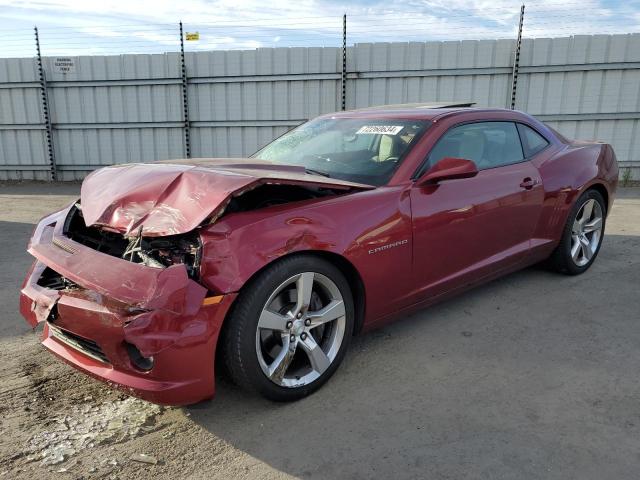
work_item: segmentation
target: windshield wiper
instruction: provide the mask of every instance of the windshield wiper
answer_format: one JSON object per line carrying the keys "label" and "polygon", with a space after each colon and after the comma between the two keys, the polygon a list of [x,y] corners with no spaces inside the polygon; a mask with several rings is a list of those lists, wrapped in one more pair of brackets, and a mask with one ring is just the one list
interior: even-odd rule
{"label": "windshield wiper", "polygon": [[310,174],[320,175],[326,177],[331,178],[331,175],[328,173],[323,171],[307,168],[305,168],[305,173]]}

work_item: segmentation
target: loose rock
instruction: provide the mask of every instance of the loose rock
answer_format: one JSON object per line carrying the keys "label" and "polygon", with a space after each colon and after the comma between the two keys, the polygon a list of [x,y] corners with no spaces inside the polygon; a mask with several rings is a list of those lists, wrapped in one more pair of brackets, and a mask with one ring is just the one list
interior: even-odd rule
{"label": "loose rock", "polygon": [[152,464],[154,465],[158,463],[158,461],[155,457],[145,454],[136,454],[131,457],[131,460],[142,463]]}

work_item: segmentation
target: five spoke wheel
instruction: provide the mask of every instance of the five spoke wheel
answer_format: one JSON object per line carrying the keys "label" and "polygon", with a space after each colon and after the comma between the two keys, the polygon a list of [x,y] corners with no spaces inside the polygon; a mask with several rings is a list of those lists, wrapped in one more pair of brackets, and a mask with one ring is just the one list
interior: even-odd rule
{"label": "five spoke wheel", "polygon": [[577,266],[581,267],[587,264],[591,260],[598,248],[601,238],[603,223],[603,212],[599,203],[593,199],[588,199],[580,208],[573,223],[571,234],[571,257],[573,261]]}
{"label": "five spoke wheel", "polygon": [[585,272],[594,262],[599,252],[605,230],[607,204],[601,193],[594,188],[586,191],[579,196],[570,210],[559,242],[547,261],[547,265],[562,273],[570,275],[577,275]]}
{"label": "five spoke wheel", "polygon": [[266,302],[259,317],[256,333],[256,351],[262,372],[273,382],[281,387],[298,387],[312,382],[323,374],[335,359],[344,338],[345,330],[345,306],[343,298],[336,284],[328,277],[319,273],[305,272],[292,276],[275,289]]}

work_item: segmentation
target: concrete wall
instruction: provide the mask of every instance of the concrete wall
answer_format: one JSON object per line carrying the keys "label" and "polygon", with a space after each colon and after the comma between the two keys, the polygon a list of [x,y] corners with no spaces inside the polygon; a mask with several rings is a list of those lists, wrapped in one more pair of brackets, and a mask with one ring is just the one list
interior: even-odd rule
{"label": "concrete wall", "polygon": [[[54,73],[51,58],[44,59],[58,178],[65,180],[80,178],[96,167],[116,163],[185,157],[180,56],[176,53],[165,54],[76,57],[75,73]],[[247,156],[288,129],[319,114],[339,110],[341,101],[340,78],[342,55],[340,49],[311,47],[187,53],[188,101],[192,156]],[[634,178],[640,178],[640,143],[637,139],[640,116],[640,34],[523,39],[516,108],[537,116],[570,137],[612,142],[623,167],[632,167]],[[347,50],[346,108],[358,108],[378,104],[429,101],[475,101],[478,106],[507,107],[510,101],[514,40],[485,40],[452,42],[355,44]],[[38,73],[35,59],[0,59],[0,179],[47,179],[50,171]]]}

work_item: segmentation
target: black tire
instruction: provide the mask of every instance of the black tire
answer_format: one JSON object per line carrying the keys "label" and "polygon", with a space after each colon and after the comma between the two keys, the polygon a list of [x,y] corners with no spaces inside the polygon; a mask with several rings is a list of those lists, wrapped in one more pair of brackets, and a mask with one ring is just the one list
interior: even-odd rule
{"label": "black tire", "polygon": [[[226,369],[232,381],[242,388],[256,392],[273,401],[294,401],[305,397],[317,390],[333,375],[343,359],[353,332],[355,311],[353,299],[348,282],[340,270],[328,261],[310,254],[300,254],[278,260],[261,272],[242,289],[225,323],[221,342],[222,356]],[[321,274],[333,281],[342,294],[345,310],[345,325],[344,336],[338,352],[329,367],[315,380],[305,385],[294,387],[285,387],[272,382],[261,368],[256,350],[256,334],[259,318],[264,307],[271,294],[284,282],[292,276],[304,272],[312,272]]]}
{"label": "black tire", "polygon": [[[598,191],[592,189],[586,191],[577,199],[568,216],[560,242],[548,260],[548,265],[553,269],[561,273],[569,275],[578,275],[583,273],[588,270],[595,260],[601,247],[605,230],[606,216],[606,205],[602,196]],[[600,206],[602,213],[602,228],[598,245],[591,258],[586,264],[581,266],[576,264],[572,258],[571,254],[572,232],[573,224],[582,207],[589,200],[595,200]]]}

